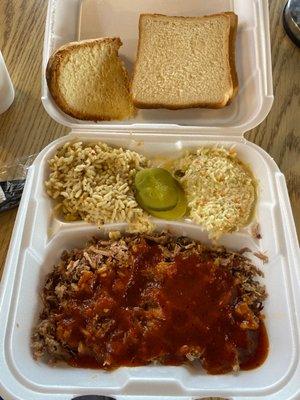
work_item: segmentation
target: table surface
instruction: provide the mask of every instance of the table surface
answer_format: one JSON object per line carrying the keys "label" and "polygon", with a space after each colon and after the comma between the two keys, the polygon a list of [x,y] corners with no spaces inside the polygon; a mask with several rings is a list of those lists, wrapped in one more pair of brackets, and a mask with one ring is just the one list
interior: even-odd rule
{"label": "table surface", "polygon": [[[0,0],[0,46],[15,86],[16,94],[14,103],[8,111],[0,116],[0,166],[17,158],[38,152],[49,143],[55,139],[67,133],[68,129],[58,124],[50,118],[44,110],[40,99],[41,65],[44,27],[47,4],[47,0]],[[271,111],[266,120],[257,127],[246,134],[247,139],[254,142],[266,150],[275,160],[286,177],[290,197],[298,233],[300,236],[300,164],[299,160],[300,150],[300,115],[299,111],[300,85],[300,51],[289,39],[282,28],[281,17],[284,0],[271,0],[270,5],[270,20],[275,100]],[[2,271],[16,214],[16,209],[0,214],[0,277]]]}

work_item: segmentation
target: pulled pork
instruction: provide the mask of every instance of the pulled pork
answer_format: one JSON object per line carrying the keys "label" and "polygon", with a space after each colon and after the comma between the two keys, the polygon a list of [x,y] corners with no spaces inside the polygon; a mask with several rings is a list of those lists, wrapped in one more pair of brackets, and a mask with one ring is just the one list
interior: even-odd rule
{"label": "pulled pork", "polygon": [[256,278],[263,275],[248,258],[237,252],[231,252],[222,247],[210,248],[198,242],[185,237],[174,237],[165,233],[149,235],[128,235],[108,240],[94,239],[84,248],[64,252],[59,263],[48,276],[42,292],[43,310],[32,337],[32,351],[35,359],[45,358],[49,362],[64,360],[73,366],[111,369],[124,365],[130,366],[143,365],[153,362],[169,365],[178,365],[185,362],[200,363],[208,373],[217,374],[237,371],[241,368],[250,369],[258,364],[257,357],[259,352],[261,359],[261,334],[263,327],[261,313],[266,295],[265,289]]}

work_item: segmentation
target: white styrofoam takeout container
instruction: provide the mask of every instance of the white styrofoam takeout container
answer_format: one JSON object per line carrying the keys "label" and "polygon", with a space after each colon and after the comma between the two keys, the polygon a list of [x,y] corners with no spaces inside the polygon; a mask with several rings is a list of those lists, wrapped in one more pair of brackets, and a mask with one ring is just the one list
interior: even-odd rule
{"label": "white styrofoam takeout container", "polygon": [[[198,134],[206,134],[211,133],[239,135],[258,125],[265,118],[271,107],[273,101],[271,60],[270,53],[268,7],[267,0],[151,0],[83,0],[83,7],[86,3],[95,10],[94,14],[81,20],[80,38],[84,39],[99,36],[119,36],[124,43],[119,52],[131,73],[136,54],[138,39],[138,22],[140,13],[160,13],[170,15],[181,15],[185,16],[202,15],[221,12],[225,10],[233,10],[239,17],[236,53],[236,61],[240,87],[237,98],[228,106],[222,109],[215,110],[203,109],[190,109],[174,111],[168,110],[139,110],[136,118],[123,122],[105,122],[97,123],[76,120],[60,111],[53,101],[49,93],[44,74],[42,81],[42,101],[49,115],[58,122],[73,129],[88,130],[99,130],[99,125],[114,129],[121,126],[127,129],[137,130],[141,124],[160,124],[162,129],[171,124],[176,128],[176,132],[181,135],[183,131]],[[48,12],[43,59],[43,70],[45,70],[49,57],[55,49],[68,42],[77,40],[78,34],[78,16],[81,4],[81,0],[50,0]]]}
{"label": "white styrofoam takeout container", "polygon": [[[239,97],[225,110],[184,110],[176,112],[146,110],[141,112],[136,120],[120,123],[100,124],[77,121],[63,114],[56,108],[47,91],[43,75],[42,100],[51,117],[71,128],[70,134],[48,145],[38,156],[29,171],[13,234],[2,281],[0,301],[0,394],[7,400],[70,400],[77,396],[89,394],[109,395],[121,400],[162,400],[196,399],[212,396],[221,396],[235,400],[249,400],[259,398],[274,400],[300,399],[299,327],[300,295],[299,256],[296,234],[284,177],[270,156],[260,148],[244,139],[243,133],[263,120],[269,111],[273,100],[268,22],[268,5],[266,0],[222,0],[206,2],[202,0],[166,0],[162,2],[155,0],[99,0],[96,15],[100,16],[102,35],[120,35],[124,43],[124,55],[132,63],[136,42],[138,13],[143,12],[157,12],[176,15],[198,15],[233,9],[239,16],[237,59],[240,87]],[[256,261],[266,275],[264,279],[269,296],[265,304],[266,324],[270,342],[270,351],[267,360],[260,368],[234,375],[211,376],[190,367],[150,366],[118,369],[111,372],[86,369],[75,369],[65,365],[53,367],[33,360],[30,350],[30,337],[41,307],[39,296],[46,274],[59,259],[62,250],[76,246],[83,246],[93,234],[103,235],[111,229],[124,229],[124,224],[106,225],[100,232],[95,226],[82,222],[65,223],[52,214],[53,204],[46,194],[43,183],[48,175],[47,161],[59,146],[74,139],[90,142],[101,140],[109,144],[136,150],[148,156],[175,156],[185,149],[208,145],[235,146],[240,158],[250,165],[259,182],[259,195],[257,218],[261,225],[262,239],[257,241],[249,235],[248,228],[223,236],[221,243],[232,249],[248,247],[255,251],[267,251],[270,263],[263,265]],[[50,0],[46,27],[43,72],[50,53],[61,44],[76,39],[77,21],[80,0]],[[198,226],[187,221],[169,222],[157,220],[158,229],[168,228],[176,234],[183,234],[209,243],[206,233]]]}

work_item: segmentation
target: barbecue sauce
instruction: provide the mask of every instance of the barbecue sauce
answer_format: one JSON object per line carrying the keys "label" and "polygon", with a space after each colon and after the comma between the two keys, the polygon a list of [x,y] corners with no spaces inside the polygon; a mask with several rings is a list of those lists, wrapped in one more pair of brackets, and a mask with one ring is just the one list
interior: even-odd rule
{"label": "barbecue sauce", "polygon": [[[195,359],[200,360],[202,366],[209,374],[222,374],[232,371],[238,363],[241,369],[247,370],[256,368],[264,362],[268,353],[268,338],[263,321],[259,317],[257,329],[241,329],[242,317],[235,312],[235,306],[240,299],[238,285],[228,268],[221,265],[205,253],[178,254],[173,261],[166,262],[159,245],[145,241],[131,249],[131,264],[121,270],[121,276],[116,268],[101,274],[89,272],[80,282],[78,294],[61,307],[57,315],[57,335],[77,354],[68,361],[72,366],[111,369],[121,366],[137,366],[147,364],[154,360],[166,365],[179,365]],[[85,348],[83,352],[77,351],[81,346]]]}

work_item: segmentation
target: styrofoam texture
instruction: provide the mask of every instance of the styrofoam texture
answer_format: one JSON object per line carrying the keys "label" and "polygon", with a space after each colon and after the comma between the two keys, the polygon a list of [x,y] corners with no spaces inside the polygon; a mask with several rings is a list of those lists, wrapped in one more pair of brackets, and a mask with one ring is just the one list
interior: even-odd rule
{"label": "styrofoam texture", "polygon": [[15,94],[13,85],[8,71],[1,50],[0,53],[0,114],[1,114],[8,110],[8,109],[11,105],[14,99]]}
{"label": "styrofoam texture", "polygon": [[[227,134],[229,127],[231,134],[239,135],[258,125],[267,116],[273,101],[272,76],[269,33],[268,0],[212,0],[208,1],[198,0],[92,0],[95,10],[91,24],[97,27],[97,36],[119,36],[124,43],[119,52],[131,72],[135,60],[138,38],[138,19],[140,14],[145,12],[189,16],[202,15],[231,10],[238,14],[239,20],[237,37],[236,60],[240,87],[238,95],[229,106],[219,110],[199,109],[190,109],[174,111],[160,109],[152,110],[139,110],[136,118],[126,121],[114,121],[97,123],[77,120],[61,112],[52,99],[47,87],[45,76],[45,70],[49,57],[54,50],[66,43],[77,39],[79,13],[81,0],[49,0],[45,37],[42,73],[42,100],[46,110],[51,117],[61,124],[74,128],[103,130],[111,128],[138,129],[141,124],[161,124],[161,130],[171,124],[181,133],[183,129],[190,132]],[[89,21],[85,21],[85,25],[89,25]],[[88,30],[83,27],[83,32]]]}
{"label": "styrofoam texture", "polygon": [[[83,246],[93,234],[103,235],[106,230],[119,228],[119,225],[107,225],[100,231],[93,225],[82,222],[65,223],[53,215],[51,201],[45,193],[43,183],[48,174],[47,161],[57,147],[69,140],[91,140],[90,134],[71,134],[52,143],[39,155],[31,168],[20,210],[4,275],[0,322],[0,364],[5,372],[0,374],[0,383],[9,399],[70,399],[75,395],[99,393],[113,396],[122,399],[148,395],[159,399],[166,395],[176,398],[214,395],[244,399],[259,396],[270,399],[286,399],[280,393],[289,389],[296,373],[300,377],[299,362],[299,282],[295,278],[297,273],[295,265],[298,254],[287,200],[284,179],[272,159],[260,148],[242,139],[230,139],[206,137],[175,141],[170,131],[167,142],[165,137],[159,138],[154,130],[146,135],[134,136],[120,132],[109,134],[103,139],[102,132],[92,139],[104,140],[108,144],[119,145],[136,150],[149,156],[180,154],[183,149],[212,144],[235,146],[239,156],[244,162],[249,163],[254,173],[259,179],[260,188],[257,215],[262,231],[262,241],[254,240],[245,229],[233,234],[226,235],[220,242],[230,248],[238,249],[246,246],[257,251],[267,250],[270,262],[264,265],[255,260],[264,272],[269,297],[265,304],[266,324],[270,342],[270,352],[266,361],[260,368],[235,375],[212,376],[189,367],[151,366],[131,368],[120,368],[109,373],[100,370],[76,369],[66,366],[51,367],[41,362],[34,362],[30,352],[30,337],[33,326],[37,321],[40,304],[39,294],[46,275],[60,256],[62,250],[76,246]],[[207,236],[199,226],[186,222],[167,222],[159,221],[158,228],[168,226],[173,233],[184,234],[209,243]]]}

